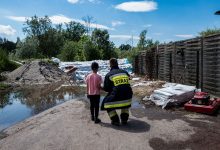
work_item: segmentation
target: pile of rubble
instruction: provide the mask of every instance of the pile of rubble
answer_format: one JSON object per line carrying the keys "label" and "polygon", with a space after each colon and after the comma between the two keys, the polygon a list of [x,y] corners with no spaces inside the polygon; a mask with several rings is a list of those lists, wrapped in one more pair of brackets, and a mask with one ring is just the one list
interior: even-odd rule
{"label": "pile of rubble", "polygon": [[163,81],[145,81],[139,80],[141,81],[136,81],[136,82],[132,84],[132,87],[134,95],[142,99],[146,96],[150,96],[154,91],[155,90],[162,87],[162,85],[163,85],[167,82]]}
{"label": "pile of rubble", "polygon": [[49,63],[48,63],[41,61],[34,61],[27,63],[20,67],[15,70],[7,75],[7,80],[10,82],[20,84],[44,84],[53,83],[61,81],[67,77],[66,73],[65,73],[57,67]]}

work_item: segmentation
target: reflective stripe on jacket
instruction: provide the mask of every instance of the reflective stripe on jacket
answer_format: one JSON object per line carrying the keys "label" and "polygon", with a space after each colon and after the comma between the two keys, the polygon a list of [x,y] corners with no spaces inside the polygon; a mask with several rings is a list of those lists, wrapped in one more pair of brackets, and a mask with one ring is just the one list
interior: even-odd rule
{"label": "reflective stripe on jacket", "polygon": [[104,86],[104,90],[109,93],[108,94],[104,99],[103,102],[102,109],[117,108],[117,109],[124,108],[129,108],[131,105],[131,101],[133,93],[129,83],[129,75],[127,72],[127,71],[117,68],[113,68],[105,77]]}

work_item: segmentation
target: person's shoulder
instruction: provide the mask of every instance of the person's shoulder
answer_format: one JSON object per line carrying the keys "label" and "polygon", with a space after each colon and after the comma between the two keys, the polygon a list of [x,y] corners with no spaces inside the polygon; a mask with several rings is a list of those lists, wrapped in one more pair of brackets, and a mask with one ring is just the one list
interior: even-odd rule
{"label": "person's shoulder", "polygon": [[129,76],[131,75],[124,69],[120,69],[120,72],[123,73],[127,74]]}
{"label": "person's shoulder", "polygon": [[102,80],[102,76],[98,74],[97,73],[97,78],[100,80]]}
{"label": "person's shoulder", "polygon": [[98,78],[99,77],[103,77],[99,74],[96,74]]}
{"label": "person's shoulder", "polygon": [[90,73],[85,77],[90,78],[92,74],[92,73]]}
{"label": "person's shoulder", "polygon": [[108,76],[110,75],[112,71],[110,71],[105,75]]}
{"label": "person's shoulder", "polygon": [[121,69],[120,67],[120,71],[127,73],[128,73],[125,69]]}

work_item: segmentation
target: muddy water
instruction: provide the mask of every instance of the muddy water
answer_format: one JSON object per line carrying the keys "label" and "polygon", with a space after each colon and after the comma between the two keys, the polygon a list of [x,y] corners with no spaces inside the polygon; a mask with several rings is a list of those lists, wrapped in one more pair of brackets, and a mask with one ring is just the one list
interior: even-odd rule
{"label": "muddy water", "polygon": [[26,87],[18,89],[5,93],[0,93],[0,131],[3,129],[8,127],[25,119],[29,117],[37,114],[47,109],[62,103],[69,100],[73,100],[76,98],[83,97],[85,93],[85,88],[79,86],[75,87],[64,87],[57,89],[58,88],[57,84],[56,86],[44,86],[30,87]]}
{"label": "muddy water", "polygon": [[[85,87],[81,86],[62,86],[58,84],[59,85],[39,86],[24,87],[5,93],[0,93],[0,131],[17,123],[37,114],[43,111],[60,104],[67,101],[81,98],[87,100],[85,96]],[[142,117],[141,113],[144,108],[137,100],[136,98],[133,98],[132,106],[131,111],[132,115],[140,117]],[[101,97],[100,105],[106,93],[102,92]]]}

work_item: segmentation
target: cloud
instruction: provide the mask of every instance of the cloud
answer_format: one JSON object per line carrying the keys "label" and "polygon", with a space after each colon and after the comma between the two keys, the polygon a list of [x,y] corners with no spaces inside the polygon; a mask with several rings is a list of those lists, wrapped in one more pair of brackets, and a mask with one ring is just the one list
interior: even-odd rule
{"label": "cloud", "polygon": [[126,22],[118,21],[112,21],[112,25],[113,27],[121,25],[124,25],[125,23]]}
{"label": "cloud", "polygon": [[57,24],[70,23],[68,22],[72,21],[72,19],[67,17],[63,15],[56,15],[49,17],[53,24]]}
{"label": "cloud", "polygon": [[152,33],[157,36],[163,35],[163,33]]}
{"label": "cloud", "polygon": [[30,17],[17,16],[7,16],[7,18],[8,18],[15,21],[21,22],[25,22],[27,18],[28,19]]}
{"label": "cloud", "polygon": [[[74,21],[86,26],[86,22],[82,20],[78,19],[75,19],[67,17],[61,14],[57,15],[54,15],[49,17],[53,24],[69,23],[70,21]],[[91,23],[90,26],[92,28],[96,28],[110,30],[116,30],[113,28],[111,28],[107,26],[101,24]],[[30,17],[16,16],[8,16],[7,18],[11,19],[12,20],[20,22],[24,22],[27,18],[31,18]]]}
{"label": "cloud", "polygon": [[[93,23],[89,26],[92,28],[96,28],[110,30],[116,30],[113,28],[111,28],[107,26],[99,24],[95,24]],[[85,25],[87,24],[83,21],[83,23],[81,24]]]}
{"label": "cloud", "polygon": [[[67,17],[63,15],[56,15],[49,17],[54,25],[55,24],[67,23],[71,21],[75,21],[76,22],[81,23],[81,24],[86,26],[88,24],[84,21],[79,19],[75,19]],[[114,30],[114,28],[111,28],[107,26],[99,24],[91,23],[90,26],[92,28],[96,28],[110,30]]]}
{"label": "cloud", "polygon": [[101,1],[99,0],[88,0],[89,2],[97,4],[101,3]]}
{"label": "cloud", "polygon": [[152,1],[129,1],[131,2],[126,2],[116,5],[115,8],[121,10],[129,12],[148,12],[156,10],[158,5],[157,4],[156,2]]}
{"label": "cloud", "polygon": [[78,3],[80,1],[78,0],[67,0],[69,3],[74,4]]}
{"label": "cloud", "polygon": [[152,24],[147,24],[142,26],[145,28],[153,27],[152,26]]}
{"label": "cloud", "polygon": [[[110,35],[110,38],[115,39],[127,40],[132,39],[132,35]],[[139,40],[139,37],[137,36],[133,36],[134,41],[135,40]]]}
{"label": "cloud", "polygon": [[186,38],[191,38],[195,36],[191,34],[178,34],[174,36],[177,36],[175,37]]}
{"label": "cloud", "polygon": [[6,25],[0,25],[0,34],[2,34],[8,36],[14,35],[16,32],[16,30],[9,25],[4,26]]}
{"label": "cloud", "polygon": [[[50,17],[49,17],[53,24],[57,24],[66,23],[70,22],[72,19],[67,17],[63,15],[55,15]],[[25,22],[27,18],[28,19],[32,19],[30,17],[18,16],[7,16],[7,18],[15,21],[21,22]]]}

